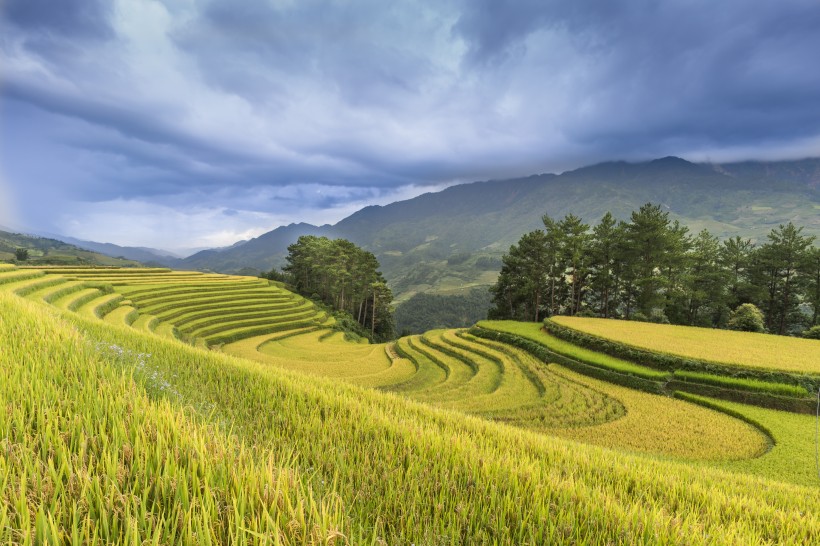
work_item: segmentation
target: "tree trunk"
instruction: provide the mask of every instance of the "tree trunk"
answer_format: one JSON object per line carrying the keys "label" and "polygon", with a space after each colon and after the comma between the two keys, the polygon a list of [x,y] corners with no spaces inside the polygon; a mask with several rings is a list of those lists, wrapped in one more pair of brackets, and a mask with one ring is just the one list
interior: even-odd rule
{"label": "tree trunk", "polygon": [[375,330],[376,308],[376,292],[374,289],[373,296],[373,301],[371,321],[371,341],[374,337]]}
{"label": "tree trunk", "polygon": [[785,330],[787,315],[788,315],[790,292],[790,281],[791,271],[790,269],[786,271],[786,278],[784,286],[784,291],[780,315],[778,330],[778,334],[783,335]]}

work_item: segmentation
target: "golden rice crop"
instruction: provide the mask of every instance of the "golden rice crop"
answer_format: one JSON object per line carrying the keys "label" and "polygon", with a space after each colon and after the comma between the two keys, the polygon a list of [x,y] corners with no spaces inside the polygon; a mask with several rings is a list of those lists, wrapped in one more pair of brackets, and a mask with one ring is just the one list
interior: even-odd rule
{"label": "golden rice crop", "polygon": [[394,348],[398,356],[413,363],[415,369],[415,373],[407,379],[390,386],[384,387],[388,390],[401,393],[426,390],[442,382],[446,379],[446,374],[443,369],[422,355],[416,352],[410,344],[410,337],[403,337],[396,341]]}
{"label": "golden rice crop", "polygon": [[[276,459],[294,479],[289,491],[301,488],[306,524],[294,523],[293,530],[325,529],[312,543],[325,543],[331,533],[342,532],[349,543],[450,543],[574,543],[599,544],[628,542],[711,544],[808,543],[820,530],[820,500],[811,490],[686,465],[659,461],[602,450],[428,408],[398,398],[277,370],[272,367],[198,350],[97,322],[71,318],[74,327],[93,343],[120,349],[97,364],[118,367],[130,373],[159,406],[203,408],[171,429],[178,435],[189,418],[222,424],[206,432],[218,442],[248,442],[247,459],[228,459],[222,469],[229,464],[240,483],[259,462],[285,449],[292,453],[291,459]],[[178,477],[189,471],[199,476],[221,452],[205,443],[198,450],[182,450],[173,468]],[[243,488],[224,488],[229,507],[241,506],[244,514],[264,513],[264,496],[243,495]],[[222,530],[217,521],[198,517],[198,511],[189,509],[181,519],[200,536],[208,536],[209,525]],[[42,521],[68,522],[70,497],[58,492],[66,507],[57,516],[44,508]],[[138,529],[149,528],[156,519],[154,510],[134,511]],[[223,538],[222,542],[264,542],[266,534]],[[97,467],[80,479],[92,484],[107,471]],[[155,457],[176,457],[172,448],[163,442]],[[135,356],[149,354],[141,368]],[[110,422],[117,423],[121,415],[112,412]],[[134,406],[134,412],[146,413],[142,406]],[[190,507],[197,496],[190,492]],[[136,537],[151,540],[148,533]],[[321,520],[310,519],[317,511]],[[100,390],[88,388],[89,396]]]}
{"label": "golden rice crop", "polygon": [[586,349],[560,339],[543,330],[541,323],[536,323],[507,320],[487,320],[478,322],[477,327],[513,334],[535,342],[556,353],[587,363],[617,372],[629,374],[655,381],[668,379],[669,373],[638,365],[631,362],[598,352]]}
{"label": "golden rice crop", "polygon": [[218,427],[193,418],[167,400],[153,401],[125,375],[105,364],[102,355],[73,329],[37,309],[0,293],[0,358],[5,377],[0,386],[0,540],[7,544],[73,544],[206,543],[303,544],[310,540],[321,541],[337,536],[344,521],[337,498],[314,498],[306,480],[292,467],[288,452],[271,451],[260,457],[243,442],[225,435]]}
{"label": "golden rice crop", "polygon": [[136,321],[139,315],[137,310],[135,307],[128,305],[119,305],[118,307],[105,315],[104,320],[107,322],[114,324],[120,324],[130,326]]}
{"label": "golden rice crop", "polygon": [[643,349],[720,364],[792,372],[820,374],[820,341],[758,333],[719,330],[704,328],[607,319],[557,316],[551,319],[558,324],[590,334]]}
{"label": "golden rice crop", "polygon": [[334,338],[319,341],[326,332],[320,330],[298,335],[272,336],[259,336],[223,346],[223,352],[257,359],[271,365],[312,374],[344,378],[351,378],[376,374],[389,368],[392,364],[382,345],[364,345],[349,343]]}
{"label": "golden rice crop", "polygon": [[[569,543],[808,544],[820,534],[820,498],[814,489],[586,446],[427,407],[399,397],[298,374],[67,314],[64,319],[0,293],[0,359],[8,381],[0,382],[0,429],[11,442],[0,447],[0,482],[11,485],[0,490],[0,540],[25,544],[50,540],[84,542],[234,543],[391,544],[552,544]],[[133,463],[118,471],[128,452]],[[87,441],[74,441],[75,434],[86,434]]]}
{"label": "golden rice crop", "polygon": [[766,429],[774,440],[770,450],[762,456],[728,462],[703,463],[739,472],[766,476],[793,483],[820,486],[820,477],[817,472],[816,461],[816,439],[814,432],[816,425],[816,416],[803,415],[712,399],[694,395],[685,395],[690,399],[698,400],[712,407],[723,408],[736,413]]}
{"label": "golden rice crop", "polygon": [[753,426],[723,413],[695,406],[683,401],[626,388],[578,374],[560,366],[553,364],[548,367],[552,372],[570,380],[607,393],[622,402],[626,408],[626,416],[610,422],[594,426],[551,430],[551,434],[598,445],[650,453],[660,453],[688,459],[717,460],[734,460],[758,457],[769,449],[769,438]]}

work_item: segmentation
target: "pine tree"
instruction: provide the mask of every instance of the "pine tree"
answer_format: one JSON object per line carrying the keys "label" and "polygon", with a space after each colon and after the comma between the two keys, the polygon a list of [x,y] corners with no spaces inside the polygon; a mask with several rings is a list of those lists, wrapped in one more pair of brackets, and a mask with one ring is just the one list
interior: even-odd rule
{"label": "pine tree", "polygon": [[605,318],[609,318],[615,314],[619,281],[619,275],[622,269],[622,260],[619,250],[619,244],[624,235],[622,226],[619,226],[611,213],[607,212],[593,230],[589,253],[590,281],[589,285],[591,298],[596,306],[600,315]]}
{"label": "pine tree", "polygon": [[750,281],[753,254],[755,246],[750,239],[743,239],[739,235],[723,241],[720,250],[720,264],[727,274],[727,304],[729,308],[733,309],[743,303],[759,301],[760,288],[753,285]]}
{"label": "pine tree", "polygon": [[815,326],[820,325],[820,248],[814,246],[807,250],[801,268],[801,272],[804,279],[805,291],[805,302],[812,308],[811,326]]}
{"label": "pine tree", "polygon": [[772,230],[768,236],[769,242],[765,244],[756,252],[758,277],[765,282],[766,292],[763,311],[766,317],[766,326],[772,332],[782,335],[788,333],[801,322],[801,315],[799,311],[800,295],[803,288],[801,284],[800,267],[805,261],[814,238],[801,235],[803,228],[797,228],[791,222]]}

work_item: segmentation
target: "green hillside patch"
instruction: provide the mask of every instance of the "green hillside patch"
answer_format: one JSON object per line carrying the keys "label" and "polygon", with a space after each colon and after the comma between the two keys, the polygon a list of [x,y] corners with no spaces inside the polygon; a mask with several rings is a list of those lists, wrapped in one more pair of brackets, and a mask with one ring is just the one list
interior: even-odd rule
{"label": "green hillside patch", "polygon": [[0,259],[9,260],[14,260],[17,249],[24,249],[29,257],[19,265],[33,265],[37,266],[58,265],[94,265],[135,267],[140,264],[132,260],[111,257],[95,252],[89,251],[67,243],[54,239],[4,231],[0,231]]}

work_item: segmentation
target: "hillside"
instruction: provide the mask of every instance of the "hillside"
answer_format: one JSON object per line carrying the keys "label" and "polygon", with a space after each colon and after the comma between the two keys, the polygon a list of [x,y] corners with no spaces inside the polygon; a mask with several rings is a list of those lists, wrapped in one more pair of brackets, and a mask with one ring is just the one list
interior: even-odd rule
{"label": "hillside", "polygon": [[728,164],[697,164],[673,157],[642,163],[608,162],[555,175],[545,174],[523,178],[465,184],[384,206],[369,206],[332,225],[293,224],[276,229],[235,248],[200,252],[180,262],[180,267],[232,273],[248,266],[262,271],[282,265],[287,247],[303,234],[344,237],[374,253],[382,265],[382,270],[400,302],[417,292],[456,293],[471,286],[492,284],[498,272],[500,255],[525,232],[537,228],[544,213],[557,217],[573,212],[588,222],[595,222],[608,210],[621,219],[647,202],[660,203],[695,233],[704,227],[720,237],[738,235],[760,239],[779,224],[790,221],[805,227],[808,234],[820,234],[820,159],[780,162],[748,162]]}
{"label": "hillside", "polygon": [[89,250],[55,239],[30,235],[0,231],[0,261],[11,261],[15,259],[15,251],[20,248],[28,250],[28,258],[25,262],[30,265],[94,265],[117,266],[134,266],[138,265],[135,260],[112,257],[106,254]]}
{"label": "hillside", "polygon": [[[350,343],[313,306],[278,286],[259,279],[145,268],[63,268],[21,269],[2,264],[0,274],[0,358],[7,380],[0,383],[0,428],[9,447],[0,499],[0,541],[23,544],[56,543],[439,544],[810,544],[820,531],[812,429],[815,416],[693,395],[706,384],[670,379],[671,371],[629,363],[548,335],[536,323],[484,322],[469,330],[438,330],[385,345]],[[768,381],[740,384],[733,378],[714,376],[730,391],[762,402],[762,390],[779,387]],[[808,403],[804,393],[778,397]],[[796,340],[777,338],[783,348]]]}

